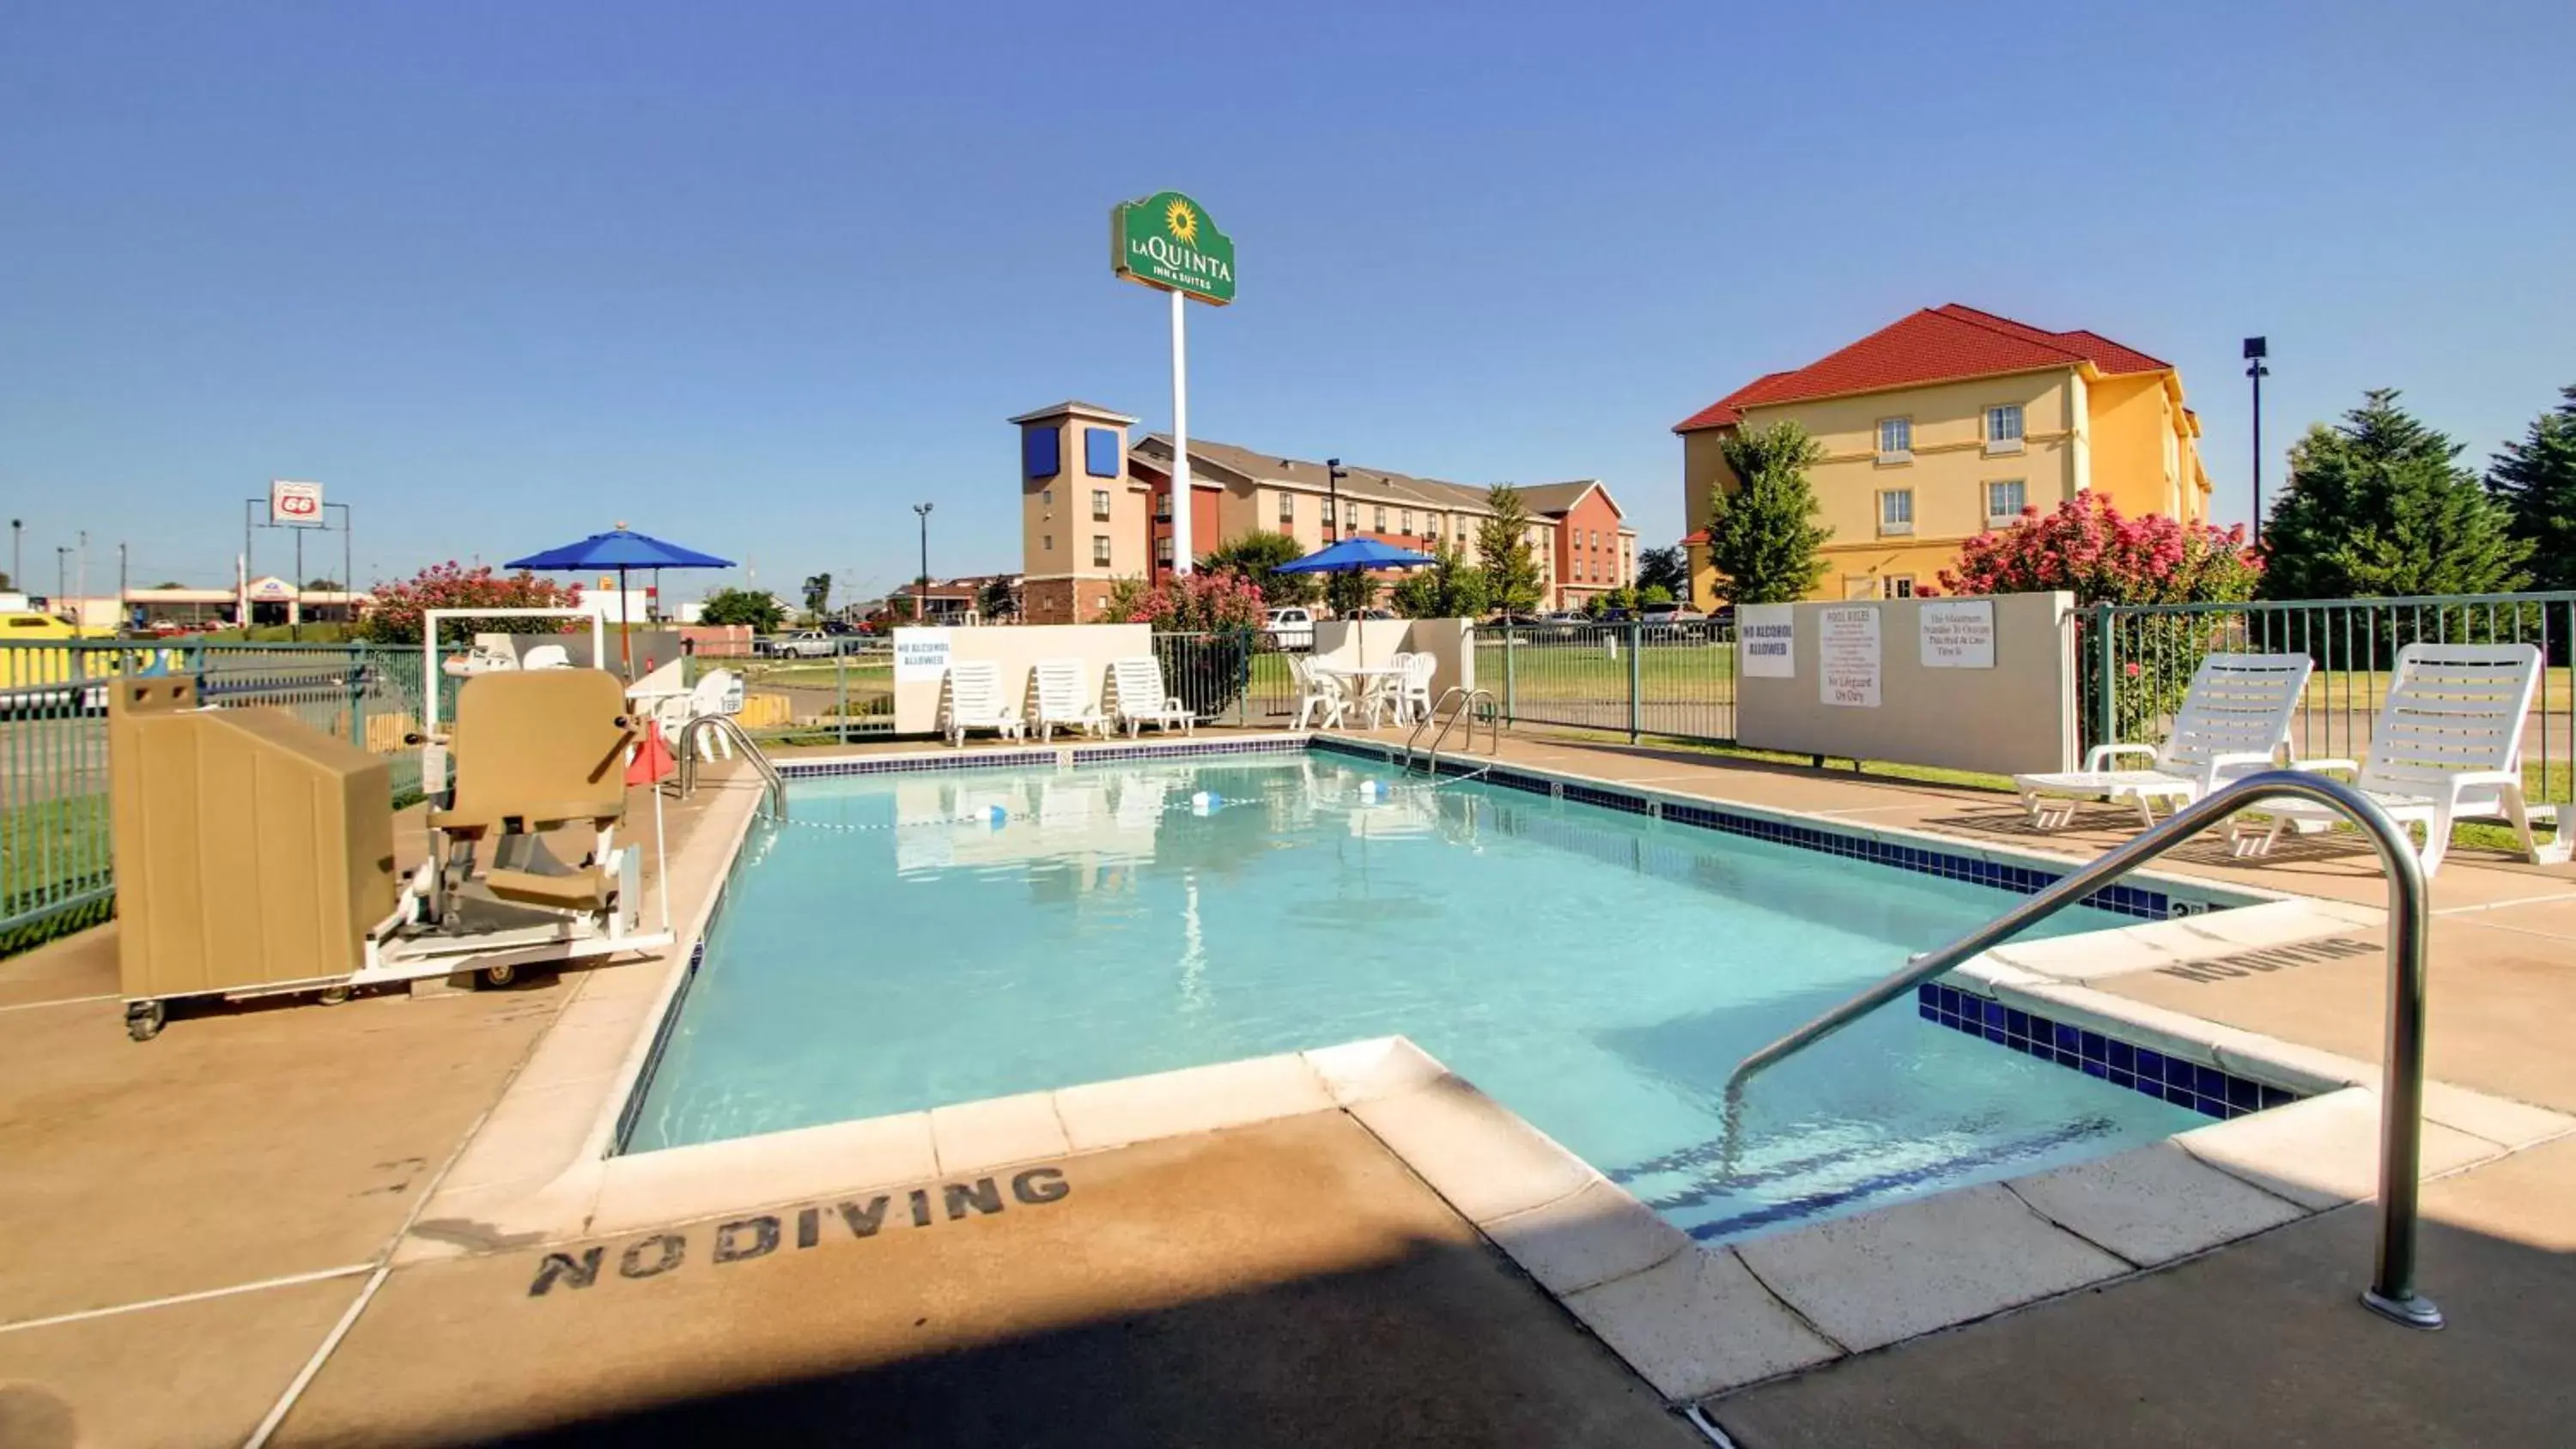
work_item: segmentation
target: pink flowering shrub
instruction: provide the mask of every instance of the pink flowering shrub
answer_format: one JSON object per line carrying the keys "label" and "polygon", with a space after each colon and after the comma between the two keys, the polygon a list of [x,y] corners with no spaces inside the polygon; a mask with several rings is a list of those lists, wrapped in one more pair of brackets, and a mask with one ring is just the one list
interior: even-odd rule
{"label": "pink flowering shrub", "polygon": [[1146,622],[1158,633],[1246,633],[1260,629],[1265,617],[1263,596],[1257,584],[1237,573],[1200,571],[1170,578],[1141,589],[1119,591],[1107,603],[1104,615],[1114,622]]}
{"label": "pink flowering shrub", "polygon": [[[2243,528],[2188,525],[2164,516],[2125,517],[2103,497],[2089,491],[2064,502],[2050,515],[2026,507],[2022,519],[2006,530],[1985,532],[1963,545],[1957,567],[1941,571],[1941,586],[1948,593],[1973,595],[2068,590],[2084,605],[2156,605],[2239,602],[2250,599],[2261,576],[2261,562],[2247,547]],[[2098,742],[2143,740],[2159,734],[2185,695],[2192,672],[2213,644],[2241,637],[2246,621],[2231,611],[2122,614],[2110,618],[2109,660],[2117,662],[2107,689],[2101,676],[2106,659],[2100,619],[2087,616],[2080,689],[2090,737]],[[2106,694],[2115,718],[2100,720]]]}
{"label": "pink flowering shrub", "polygon": [[1948,594],[1979,595],[2060,590],[2073,591],[2081,604],[2158,604],[2249,600],[2262,571],[2259,559],[2247,548],[2244,528],[2187,525],[2165,516],[2125,517],[2100,494],[2085,491],[2047,515],[2026,507],[2021,520],[2005,530],[1986,532],[1964,544],[1956,567],[1940,571],[1941,589]]}
{"label": "pink flowering shrub", "polygon": [[[470,608],[573,607],[579,603],[579,586],[560,585],[525,572],[504,576],[483,565],[470,569],[451,561],[429,567],[408,580],[376,583],[355,631],[356,637],[378,643],[420,643],[426,611]],[[457,621],[458,627],[492,632],[537,633],[561,632],[580,626],[579,620],[505,619]]]}

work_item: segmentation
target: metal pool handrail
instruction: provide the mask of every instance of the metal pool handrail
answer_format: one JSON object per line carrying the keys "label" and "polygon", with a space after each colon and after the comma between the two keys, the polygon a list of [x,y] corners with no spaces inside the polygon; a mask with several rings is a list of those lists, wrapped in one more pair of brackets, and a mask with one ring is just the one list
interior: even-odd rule
{"label": "metal pool handrail", "polygon": [[1859,1020],[1869,1012],[2049,917],[2238,811],[2284,796],[2308,800],[2343,814],[2373,841],[2389,880],[2388,957],[2390,978],[2379,1186],[2382,1208],[2374,1278],[2362,1301],[2372,1310],[2407,1326],[2438,1329],[2444,1320],[2436,1304],[2414,1292],[2421,1132],[2428,915],[2425,876],[2407,833],[2365,793],[2329,777],[2295,771],[2269,771],[2244,778],[2181,809],[2156,826],[2077,870],[1956,942],[1913,959],[1901,970],[1742,1060],[1725,1087],[1726,1138],[1732,1147],[1745,1086],[1761,1072]]}
{"label": "metal pool handrail", "polygon": [[713,729],[729,738],[763,777],[771,816],[779,821],[788,818],[783,779],[775,765],[732,717],[720,714],[707,714],[693,717],[681,729],[678,767],[681,798],[686,799],[694,792],[698,759],[697,739],[702,730]]}

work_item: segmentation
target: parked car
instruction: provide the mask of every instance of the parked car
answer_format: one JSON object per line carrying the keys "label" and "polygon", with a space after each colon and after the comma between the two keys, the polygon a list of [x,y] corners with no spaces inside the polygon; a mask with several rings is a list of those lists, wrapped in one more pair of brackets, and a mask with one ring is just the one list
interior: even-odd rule
{"label": "parked car", "polygon": [[1263,632],[1274,647],[1286,649],[1312,649],[1314,642],[1314,615],[1311,609],[1300,606],[1282,606],[1269,609]]}
{"label": "parked car", "polygon": [[1390,609],[1373,607],[1354,611],[1344,617],[1361,620],[1394,620],[1399,616]]}
{"label": "parked car", "polygon": [[761,642],[761,652],[775,658],[829,658],[843,651],[842,640],[818,629],[801,631]]}
{"label": "parked car", "polygon": [[1706,615],[1682,605],[1667,603],[1646,605],[1640,610],[1639,617],[1650,633],[1688,640],[1707,638],[1709,622]]}

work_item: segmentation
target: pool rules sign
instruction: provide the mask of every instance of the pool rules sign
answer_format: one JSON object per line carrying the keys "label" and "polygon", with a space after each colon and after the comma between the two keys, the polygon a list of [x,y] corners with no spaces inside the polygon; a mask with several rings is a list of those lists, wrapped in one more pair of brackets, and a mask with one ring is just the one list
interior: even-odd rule
{"label": "pool rules sign", "polygon": [[1879,609],[1873,605],[1827,607],[1820,610],[1819,654],[1820,700],[1828,706],[1880,708],[1882,659]]}

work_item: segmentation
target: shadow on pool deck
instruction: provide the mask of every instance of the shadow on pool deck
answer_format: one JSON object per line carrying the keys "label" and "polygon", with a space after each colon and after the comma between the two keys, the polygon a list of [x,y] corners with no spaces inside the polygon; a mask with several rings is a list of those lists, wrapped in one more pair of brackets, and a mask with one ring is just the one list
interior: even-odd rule
{"label": "shadow on pool deck", "polygon": [[2576,1343],[2576,1214],[2565,1207],[2576,1178],[2576,1139],[2565,1139],[2427,1186],[2419,1286],[2449,1313],[2450,1326],[2432,1334],[2401,1328],[2364,1311],[2356,1301],[2370,1262],[2377,1209],[2361,1204],[2290,1225],[2182,1265],[1859,1357],[1715,1402],[1709,1412],[1743,1449],[1891,1449],[1936,1445],[2243,1446],[2295,1445],[2556,1446],[2567,1444],[2576,1409],[2569,1344]]}
{"label": "shadow on pool deck", "polygon": [[918,1209],[903,1187],[558,1246],[398,1268],[285,1422],[278,1444],[494,1441],[537,1443],[864,1442],[949,1445],[1693,1444],[1697,1441],[1632,1374],[1344,1112],[1334,1110],[1082,1156],[956,1184],[927,1183]]}

